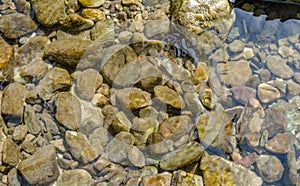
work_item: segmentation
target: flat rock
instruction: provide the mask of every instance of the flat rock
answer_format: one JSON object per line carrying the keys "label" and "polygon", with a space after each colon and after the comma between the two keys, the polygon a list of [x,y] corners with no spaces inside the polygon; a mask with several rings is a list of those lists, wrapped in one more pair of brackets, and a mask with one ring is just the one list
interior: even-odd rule
{"label": "flat rock", "polygon": [[24,105],[23,104],[25,98],[27,94],[27,92],[26,88],[22,85],[18,83],[13,83],[11,84],[10,84],[6,87],[5,88],[3,92],[1,109],[2,113],[2,115],[12,117],[11,119],[16,119],[16,122],[20,121],[22,116],[23,116]]}
{"label": "flat rock", "polygon": [[39,80],[45,75],[49,68],[48,64],[45,62],[40,58],[32,60],[29,64],[24,66],[19,69],[19,73],[22,78],[30,82],[33,81]]}
{"label": "flat rock", "polygon": [[2,69],[6,67],[14,54],[14,52],[13,47],[9,45],[9,44],[5,42],[5,40],[0,37],[0,69]]}
{"label": "flat rock", "polygon": [[159,164],[162,169],[165,170],[172,170],[183,167],[183,166],[187,165],[196,161],[201,157],[203,152],[204,152],[204,149],[199,143],[195,142],[191,142],[163,156]]}
{"label": "flat rock", "polygon": [[267,103],[272,102],[284,96],[284,94],[275,86],[273,81],[269,81],[269,82],[259,84],[257,92],[259,100],[263,103]]}
{"label": "flat rock", "polygon": [[184,108],[185,106],[185,104],[182,98],[176,91],[169,88],[166,86],[158,85],[154,87],[155,96],[164,103],[170,105],[175,108],[180,109]]}
{"label": "flat rock", "polygon": [[85,164],[86,164],[94,160],[100,155],[91,145],[88,139],[85,135],[80,132],[70,131],[66,131],[65,136],[65,140],[73,157]]}
{"label": "flat rock", "polygon": [[143,118],[137,118],[133,119],[133,125],[132,123],[131,133],[135,136],[136,140],[136,145],[140,146],[145,145],[149,136],[150,135],[155,131],[156,131],[159,125],[158,121],[155,118],[151,117],[145,117]]}
{"label": "flat rock", "polygon": [[145,165],[145,158],[142,152],[138,147],[134,146],[130,149],[132,150],[129,150],[128,155],[128,159],[133,166],[140,167],[144,167]]}
{"label": "flat rock", "polygon": [[56,152],[55,147],[51,145],[46,145],[48,146],[44,146],[39,149],[26,159],[20,162],[18,166],[18,169],[24,177],[29,183],[33,185],[37,184],[39,185],[48,184],[54,181],[58,178],[59,174],[58,167],[56,161]]}
{"label": "flat rock", "polygon": [[79,98],[86,100],[91,100],[95,94],[97,89],[100,87],[103,81],[103,78],[96,70],[92,69],[88,69],[82,72],[77,72],[75,79],[75,90]]}
{"label": "flat rock", "polygon": [[24,110],[24,122],[26,126],[27,126],[30,133],[33,134],[38,134],[41,130],[41,126],[40,121],[39,121],[36,113],[32,106],[28,104],[28,106],[27,104]]}
{"label": "flat rock", "polygon": [[287,84],[288,93],[293,96],[296,96],[300,94],[300,84],[293,81],[294,80],[289,80],[288,79]]}
{"label": "flat rock", "polygon": [[271,182],[277,181],[280,180],[283,174],[284,170],[284,168],[282,164],[279,159],[275,156],[267,155],[261,155],[257,157],[256,162],[258,170],[259,173],[263,180],[270,183]]}
{"label": "flat rock", "polygon": [[59,92],[55,97],[55,107],[56,105],[55,117],[59,123],[69,129],[74,130],[78,130],[81,122],[81,115],[82,111],[81,110],[81,106],[79,101],[75,96],[68,92]]}
{"label": "flat rock", "polygon": [[62,91],[67,90],[71,87],[71,77],[67,70],[58,67],[54,67],[46,72],[46,73],[42,80],[41,79],[36,89],[36,90],[41,97],[45,100],[48,100],[52,98],[54,94],[58,91]]}
{"label": "flat rock", "polygon": [[187,79],[190,78],[191,75],[190,72],[181,65],[176,63],[176,61],[172,59],[171,60],[167,58],[168,59],[164,59],[161,65],[170,75],[172,79],[173,78],[177,80],[182,81]]}
{"label": "flat rock", "polygon": [[79,0],[80,4],[84,7],[98,7],[105,3],[107,1],[105,0]]}
{"label": "flat rock", "polygon": [[66,16],[66,8],[64,2],[64,0],[51,1],[45,0],[34,1],[34,10],[38,21],[43,25],[49,27],[53,26],[57,24],[58,24],[60,19]]}
{"label": "flat rock", "polygon": [[10,166],[16,166],[19,162],[20,155],[20,151],[19,146],[10,139],[5,139],[3,143],[2,152],[3,163],[4,163]]}
{"label": "flat rock", "polygon": [[108,133],[107,129],[106,129],[102,127],[98,127],[98,128],[92,131],[88,136],[89,141],[91,145],[98,153],[102,153],[104,152],[104,148],[109,142],[109,138],[110,134]]}
{"label": "flat rock", "polygon": [[263,184],[263,182],[261,178],[256,175],[257,174],[239,164],[234,162],[229,161],[218,156],[212,155],[207,154],[209,153],[204,153],[204,154],[201,159],[200,165],[200,169],[203,173],[203,181],[204,185],[241,185],[258,186]]}
{"label": "flat rock", "polygon": [[220,76],[220,78],[221,82],[232,86],[240,86],[245,85],[247,81],[251,78],[252,74],[252,71],[250,67],[250,63],[246,61],[242,60],[241,61],[235,62],[228,62],[225,64],[218,64],[217,67],[217,71]]}
{"label": "flat rock", "polygon": [[71,29],[76,32],[78,31],[82,31],[90,28],[94,26],[94,22],[92,20],[86,19],[82,17],[76,13],[73,13],[68,15],[62,19],[61,19],[59,23],[64,27],[67,29]]}
{"label": "flat rock", "polygon": [[244,50],[245,44],[245,43],[240,40],[235,40],[228,45],[230,46],[228,46],[230,51],[236,53],[242,52]]}
{"label": "flat rock", "polygon": [[295,141],[293,134],[289,133],[281,133],[277,134],[265,144],[266,149],[271,152],[274,153],[279,154],[283,154],[287,153],[293,149],[293,145]]}
{"label": "flat rock", "polygon": [[92,184],[93,182],[92,176],[85,170],[81,169],[75,169],[73,170],[69,170],[61,173],[57,180],[56,185],[59,186],[70,186],[79,185],[87,185],[87,186]]}
{"label": "flat rock", "polygon": [[62,40],[57,40],[46,46],[44,53],[44,58],[51,57],[58,63],[65,66],[72,67],[70,68],[75,68],[79,62],[82,56],[85,52],[87,49],[92,43],[91,41],[74,39],[60,39]]}
{"label": "flat rock", "polygon": [[[108,20],[98,21],[95,25],[91,30],[91,36],[92,40],[98,40],[96,41],[100,44],[112,43],[114,41],[115,37],[115,25],[113,21],[112,20],[106,19]],[[117,51],[113,51],[111,52],[115,52]]]}
{"label": "flat rock", "polygon": [[29,33],[33,32],[36,28],[35,22],[29,17],[24,15],[25,14],[17,13],[13,13],[15,14],[10,14],[1,16],[0,21],[0,28],[1,32],[5,35],[5,37],[13,39],[16,38],[20,37]]}
{"label": "flat rock", "polygon": [[245,86],[239,86],[237,87],[231,88],[231,92],[232,92],[235,99],[240,102],[246,104],[250,98],[255,98],[256,96],[256,90],[252,88]]}
{"label": "flat rock", "polygon": [[282,58],[279,56],[268,56],[266,59],[268,69],[275,75],[281,78],[285,79],[289,79],[293,76],[294,72],[291,67],[290,67],[286,64],[286,60]]}

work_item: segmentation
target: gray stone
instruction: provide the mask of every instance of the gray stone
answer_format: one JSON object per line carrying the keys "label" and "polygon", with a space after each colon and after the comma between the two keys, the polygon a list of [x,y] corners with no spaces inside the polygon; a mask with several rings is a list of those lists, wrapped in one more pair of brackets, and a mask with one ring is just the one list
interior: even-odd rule
{"label": "gray stone", "polygon": [[66,16],[66,14],[64,0],[58,0],[54,2],[46,0],[40,0],[34,2],[34,10],[38,21],[43,25],[49,27],[53,26],[57,24],[58,24],[60,19]]}
{"label": "gray stone", "polygon": [[116,113],[116,119],[113,121],[112,126],[115,132],[119,133],[120,132],[124,131],[129,132],[132,125],[128,118],[127,117],[124,112],[120,112]]}
{"label": "gray stone", "polygon": [[293,75],[294,73],[291,67],[290,67],[286,64],[286,60],[285,60],[279,56],[269,56],[266,58],[267,64],[267,66],[272,73],[281,78],[288,79],[290,79]]}
{"label": "gray stone", "polygon": [[259,157],[258,155],[256,162],[259,173],[263,180],[270,183],[271,182],[272,182],[280,180],[282,176],[284,171],[284,167],[283,166],[279,159],[275,156],[265,155],[260,155]]}
{"label": "gray stone", "polygon": [[73,170],[69,170],[61,173],[57,180],[56,185],[59,186],[65,186],[84,185],[89,186],[87,185],[92,185],[93,181],[92,177],[86,170],[80,169],[75,169]]}
{"label": "gray stone", "polygon": [[[115,26],[113,21],[111,20],[105,20],[101,21],[98,21],[95,25],[91,30],[91,36],[92,40],[94,40],[100,44],[112,43],[114,41],[115,37],[115,33],[114,28]],[[114,50],[113,52],[115,52]]]}
{"label": "gray stone", "polygon": [[118,37],[120,41],[120,42],[125,43],[127,43],[131,40],[133,33],[129,31],[124,31],[120,32]]}
{"label": "gray stone", "polygon": [[4,37],[10,38],[12,39],[17,38],[26,34],[33,32],[36,28],[35,22],[29,17],[24,15],[25,14],[17,13],[13,13],[15,14],[10,14],[1,16],[0,21],[0,28],[1,32],[6,36]]}
{"label": "gray stone", "polygon": [[39,185],[48,184],[54,181],[58,178],[59,174],[58,167],[56,161],[56,152],[55,147],[51,145],[46,145],[48,146],[44,146],[39,149],[26,159],[20,162],[18,166],[18,169],[24,177],[29,183],[33,185],[37,184]]}
{"label": "gray stone", "polygon": [[12,135],[13,140],[18,141],[22,141],[25,137],[28,131],[28,127],[25,125],[18,125],[18,126],[14,128],[14,131]]}
{"label": "gray stone", "polygon": [[104,152],[104,148],[109,142],[110,136],[108,132],[105,128],[101,127],[98,127],[98,128],[94,130],[89,134],[88,138],[92,147],[100,154],[102,154]]}
{"label": "gray stone", "polygon": [[269,82],[259,84],[257,93],[258,95],[258,97],[262,103],[268,103],[276,100],[284,96],[284,94],[274,85],[274,81],[267,81]]}
{"label": "gray stone", "polygon": [[172,170],[183,167],[183,166],[187,165],[196,161],[201,157],[203,152],[204,152],[204,149],[199,143],[195,142],[191,142],[183,146],[178,149],[171,152],[163,156],[160,162],[160,167],[164,170]]}
{"label": "gray stone", "polygon": [[20,68],[19,73],[21,77],[29,82],[34,81],[40,80],[45,74],[49,67],[42,59],[33,59],[29,64],[24,66]]}
{"label": "gray stone", "polygon": [[186,69],[180,64],[177,64],[175,60],[173,59],[170,60],[171,59],[167,59],[169,58],[165,59],[161,62],[161,66],[169,73],[171,77],[169,78],[173,79],[173,78],[177,80],[182,81],[187,79],[191,77],[191,76],[190,72]]}
{"label": "gray stone", "polygon": [[21,184],[18,179],[18,175],[17,170],[16,168],[12,168],[8,173],[8,185],[21,186]]}
{"label": "gray stone", "polygon": [[289,80],[287,81],[287,85],[288,93],[292,96],[296,96],[300,94],[300,84],[293,81],[294,80]]}
{"label": "gray stone", "polygon": [[86,164],[94,160],[100,155],[91,145],[88,139],[85,135],[80,132],[70,131],[66,131],[65,136],[65,140],[73,157],[77,159],[79,161],[85,164]]}
{"label": "gray stone", "polygon": [[142,152],[138,147],[134,146],[129,150],[128,155],[128,159],[132,165],[136,166],[137,167],[144,167],[145,165],[145,158]]}
{"label": "gray stone", "polygon": [[19,162],[20,154],[20,150],[17,144],[15,144],[12,140],[8,139],[5,139],[3,143],[2,151],[2,155],[3,163],[4,163],[10,166],[16,166]]}
{"label": "gray stone", "polygon": [[55,104],[56,106],[55,117],[60,124],[72,130],[78,130],[81,123],[81,112],[82,114],[80,103],[78,99],[75,96],[68,92],[59,92],[55,97]]}
{"label": "gray stone", "polygon": [[265,144],[266,149],[271,152],[274,153],[279,154],[283,154],[287,153],[293,149],[293,144],[294,146],[295,139],[293,135],[294,134],[288,133],[282,133],[284,134],[279,133],[277,134]]}
{"label": "gray stone", "polygon": [[240,40],[235,40],[228,45],[230,46],[228,46],[230,51],[236,53],[242,52],[244,49],[245,43]]}
{"label": "gray stone", "polygon": [[256,90],[252,88],[245,86],[241,86],[237,87],[231,88],[231,92],[233,93],[235,99],[240,102],[246,104],[250,98],[255,98],[256,96]]}

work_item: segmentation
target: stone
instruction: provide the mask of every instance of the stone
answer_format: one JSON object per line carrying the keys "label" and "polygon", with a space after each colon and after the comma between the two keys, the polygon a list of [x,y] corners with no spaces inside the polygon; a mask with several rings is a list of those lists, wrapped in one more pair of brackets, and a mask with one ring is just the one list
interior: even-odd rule
{"label": "stone", "polygon": [[61,18],[59,22],[64,28],[69,29],[73,29],[71,30],[75,32],[79,31],[82,31],[90,28],[94,26],[94,22],[92,20],[86,19],[75,13],[73,13],[68,15],[62,19]]}
{"label": "stone", "polygon": [[64,172],[61,173],[57,180],[56,185],[59,186],[65,186],[82,185],[92,185],[93,181],[92,177],[86,170],[80,169],[76,169],[72,170],[68,170]]}
{"label": "stone", "polygon": [[274,153],[279,154],[283,154],[287,153],[293,149],[293,145],[295,141],[293,134],[289,133],[282,133],[284,134],[279,133],[277,134],[265,144],[266,149],[271,152]]}
{"label": "stone", "polygon": [[88,139],[85,135],[80,132],[70,131],[66,131],[65,136],[65,140],[72,155],[75,159],[83,163],[84,164],[86,164],[94,160],[100,155],[91,145]]}
{"label": "stone", "polygon": [[[198,94],[196,93],[192,93],[188,92],[184,94],[184,100],[186,104],[186,109],[190,111],[194,114],[200,113],[204,111],[204,109],[203,105],[209,108],[214,106],[214,103],[210,102],[208,102],[208,104],[204,104],[202,105],[198,97]],[[202,103],[204,99],[206,99],[204,95],[201,98]],[[207,103],[206,101],[204,102]]]}
{"label": "stone", "polygon": [[118,37],[121,43],[127,43],[131,40],[133,33],[129,31],[124,31],[120,32]]}
{"label": "stone", "polygon": [[176,141],[181,137],[185,135],[189,135],[190,134],[193,123],[191,118],[188,116],[184,116],[175,116],[168,118],[161,123],[159,127],[158,131],[162,136],[162,137],[166,139],[170,139],[174,141]]}
{"label": "stone", "polygon": [[199,143],[195,142],[191,142],[163,156],[159,164],[160,168],[164,170],[172,170],[180,168],[184,166],[192,163],[198,161],[204,151],[204,149]]}
{"label": "stone", "polygon": [[40,81],[37,87],[36,86],[36,90],[38,93],[42,98],[42,99],[47,100],[51,99],[53,96],[57,91],[61,91],[68,90],[71,86],[71,79],[70,75],[67,70],[58,67],[54,67],[46,72],[45,76]]}
{"label": "stone", "polygon": [[88,19],[89,19],[95,22],[102,21],[106,20],[106,17],[105,12],[98,9],[84,8],[86,9],[83,9],[81,13],[83,18]]}
{"label": "stone", "polygon": [[284,132],[286,131],[288,123],[288,119],[286,115],[285,114],[285,110],[277,106],[272,106],[274,107],[267,108],[265,111],[265,116],[261,131],[267,130],[270,138],[274,136],[279,133]]}
{"label": "stone", "polygon": [[267,66],[270,71],[275,75],[281,78],[286,79],[290,79],[293,75],[294,73],[291,67],[290,67],[286,64],[286,60],[282,58],[279,56],[271,56],[271,55],[266,58],[266,60]]}
{"label": "stone", "polygon": [[228,62],[229,56],[229,54],[227,52],[225,47],[222,47],[218,49],[209,57],[213,60],[217,62],[224,63]]}
{"label": "stone", "polygon": [[254,50],[251,48],[245,47],[243,51],[243,55],[244,59],[249,60],[253,58],[255,54],[254,55]]}
{"label": "stone", "polygon": [[137,83],[139,79],[139,77],[141,73],[141,65],[139,61],[134,61],[125,65],[120,71],[117,75],[114,80],[114,85],[118,86],[119,85],[123,87],[130,87]]}
{"label": "stone", "polygon": [[17,141],[21,141],[24,140],[26,135],[28,131],[28,127],[25,125],[18,125],[17,128],[16,126],[12,135],[13,140]]}
{"label": "stone", "polygon": [[[161,35],[168,34],[170,25],[169,22],[170,21],[159,19],[159,18],[155,20],[150,20],[145,23],[144,26],[144,33],[146,37],[146,38],[150,39],[155,37],[156,36]],[[139,22],[136,22],[136,26],[138,24]],[[139,31],[139,29],[137,29],[135,30]]]}
{"label": "stone", "polygon": [[[139,77],[141,85],[145,90],[149,92],[153,92],[154,86],[162,83],[162,73],[160,69],[147,60],[148,61],[143,61],[142,65],[141,66],[140,75]],[[134,68],[137,69],[137,67]]]}
{"label": "stone", "polygon": [[291,48],[287,46],[280,46],[278,49],[278,53],[284,58],[293,57],[295,51]]}
{"label": "stone", "polygon": [[[107,20],[99,21],[95,24],[95,25],[91,30],[91,36],[92,40],[94,40],[100,44],[112,43],[114,41],[115,37],[115,25],[113,21],[108,19]],[[113,51],[111,52],[115,52],[117,51]]]}
{"label": "stone", "polygon": [[158,85],[154,87],[154,92],[156,97],[164,103],[170,105],[175,108],[180,109],[184,108],[185,106],[185,104],[182,98],[176,91],[169,88],[166,86]]}
{"label": "stone", "polygon": [[222,83],[233,86],[240,86],[245,85],[247,81],[251,78],[252,74],[252,71],[250,67],[250,63],[246,61],[242,60],[241,61],[235,62],[228,62],[225,64],[218,64],[217,67],[217,71],[220,76],[220,79]]}
{"label": "stone", "polygon": [[256,162],[258,170],[258,171],[260,175],[264,181],[269,183],[274,182],[280,180],[283,174],[284,170],[284,168],[282,164],[279,159],[275,156],[267,155],[260,155],[259,157],[258,155]]}
{"label": "stone", "polygon": [[122,131],[124,131],[129,132],[132,125],[128,118],[127,117],[124,112],[120,112],[116,113],[116,119],[113,121],[112,126],[115,132],[118,133]]}
{"label": "stone", "polygon": [[21,184],[18,179],[18,175],[17,170],[16,168],[12,168],[8,173],[8,184],[10,185],[21,186]]}
{"label": "stone", "polygon": [[1,16],[0,21],[0,30],[4,35],[6,37],[12,39],[18,38],[22,36],[30,33],[34,31],[36,28],[35,22],[29,17],[23,14],[19,13],[13,13],[15,14],[10,14]]}
{"label": "stone", "polygon": [[142,118],[135,118],[133,119],[133,123],[131,128],[131,132],[136,139],[136,140],[135,144],[138,146],[142,146],[146,144],[148,138],[153,132],[157,130],[159,125],[158,121],[154,118],[152,117],[144,117]]}
{"label": "stone", "polygon": [[244,42],[243,42],[240,40],[235,40],[228,45],[230,46],[228,46],[230,51],[234,53],[239,53],[243,51],[245,46]]}
{"label": "stone", "polygon": [[56,158],[56,152],[55,147],[51,145],[47,145],[42,147],[36,151],[26,159],[20,162],[18,166],[18,169],[24,177],[29,183],[33,185],[37,184],[39,185],[48,184],[54,181],[58,178],[59,174],[58,165],[57,167]]}
{"label": "stone", "polygon": [[238,101],[244,104],[246,104],[250,98],[255,98],[256,96],[256,90],[252,88],[245,86],[241,86],[237,87],[234,87],[230,89],[233,94],[234,98]]}
{"label": "stone", "polygon": [[23,115],[24,107],[23,103],[27,94],[27,92],[26,88],[22,85],[18,83],[13,83],[11,84],[10,84],[6,87],[5,88],[3,92],[1,110],[2,114],[5,120],[15,120],[16,123],[20,122]]}
{"label": "stone", "polygon": [[75,69],[80,60],[82,56],[85,52],[87,49],[92,43],[91,41],[74,39],[60,39],[62,40],[57,40],[46,46],[44,53],[44,58],[52,57],[56,62],[62,65],[67,66]]}
{"label": "stone", "polygon": [[156,175],[143,177],[141,183],[143,185],[155,186],[156,185],[171,185],[172,178],[172,174],[168,172],[162,172],[164,173],[160,173]]}
{"label": "stone", "polygon": [[[121,106],[126,108],[133,109],[137,109],[145,107],[151,105],[152,101],[151,100],[151,94],[145,91],[141,91],[143,90],[138,88],[132,87],[134,88],[130,88],[120,89],[116,91],[115,95],[112,95],[112,97],[115,96],[117,101],[118,100],[121,104]],[[113,105],[119,105],[115,102],[113,102]]]}
{"label": "stone", "polygon": [[204,185],[244,185],[255,186],[262,185],[263,183],[262,179],[258,176],[252,171],[248,169],[237,163],[224,159],[221,157],[214,155],[209,155],[209,154],[205,152],[201,159],[200,165],[200,169],[202,172]]}
{"label": "stone", "polygon": [[152,7],[157,5],[160,4],[161,4],[165,1],[163,0],[143,0],[142,3],[143,5]]}
{"label": "stone", "polygon": [[172,60],[171,60],[167,58],[163,60],[161,66],[169,73],[171,77],[169,78],[173,78],[177,80],[182,81],[187,79],[190,78],[191,75],[190,72],[181,65],[176,63],[176,61]]}
{"label": "stone", "polygon": [[14,54],[14,50],[12,46],[10,46],[1,36],[0,41],[0,69],[2,69],[8,66],[9,63],[12,58],[12,57]]}
{"label": "stone", "polygon": [[81,115],[82,111],[81,110],[81,106],[79,101],[75,96],[68,92],[59,92],[55,97],[54,103],[55,103],[56,108],[55,113],[55,117],[59,123],[69,129],[74,130],[78,130],[81,123]]}
{"label": "stone", "polygon": [[84,7],[98,7],[105,3],[106,0],[79,0],[80,4]]}
{"label": "stone", "polygon": [[112,162],[119,163],[123,162],[127,158],[128,154],[132,147],[134,142],[134,136],[131,134],[127,132],[120,132],[110,141],[106,148],[106,152],[108,157]]}
{"label": "stone", "polygon": [[8,165],[11,166],[16,166],[19,162],[20,155],[20,151],[19,146],[10,139],[5,139],[3,143],[2,151],[2,155],[3,163]]}
{"label": "stone", "polygon": [[144,167],[145,165],[145,158],[142,152],[138,147],[134,146],[130,149],[132,150],[129,150],[128,155],[128,159],[133,166],[138,167]]}
{"label": "stone", "polygon": [[284,94],[275,86],[273,81],[267,81],[269,82],[259,84],[257,92],[258,96],[258,97],[262,103],[269,103],[274,101],[284,96]]}
{"label": "stone", "polygon": [[41,132],[41,124],[39,120],[38,119],[36,112],[32,106],[28,104],[27,106],[26,104],[24,115],[24,122],[27,127],[29,132],[32,134],[39,134],[37,133]]}
{"label": "stone", "polygon": [[45,75],[49,68],[48,64],[44,62],[41,58],[37,58],[39,59],[33,59],[29,64],[24,66],[19,69],[19,73],[22,78],[30,82],[39,80]]}
{"label": "stone", "polygon": [[100,154],[102,154],[104,151],[104,147],[109,143],[109,139],[110,135],[106,129],[102,127],[99,127],[97,128],[91,132],[88,136],[89,141],[92,147]]}
{"label": "stone", "polygon": [[288,93],[292,96],[296,96],[300,94],[300,84],[293,81],[294,80],[289,80],[287,81],[287,85]]}
{"label": "stone", "polygon": [[88,69],[82,72],[77,72],[77,74],[75,76],[75,90],[79,98],[86,100],[91,100],[95,94],[96,90],[100,87],[103,81],[103,78],[96,70],[92,69]]}
{"label": "stone", "polygon": [[196,69],[194,73],[193,80],[194,84],[205,83],[208,81],[209,75],[209,71],[207,66],[206,63],[202,62],[199,62]]}
{"label": "stone", "polygon": [[139,5],[139,1],[137,0],[122,0],[122,4],[127,5]]}
{"label": "stone", "polygon": [[201,176],[199,175],[186,172],[184,170],[180,170],[173,173],[172,184],[177,185],[192,185],[203,186],[203,180]]}
{"label": "stone", "polygon": [[58,0],[54,2],[46,0],[40,0],[34,2],[34,9],[37,20],[43,25],[49,27],[53,26],[57,24],[58,24],[60,19],[65,17],[66,16],[66,12],[65,8],[64,0]]}

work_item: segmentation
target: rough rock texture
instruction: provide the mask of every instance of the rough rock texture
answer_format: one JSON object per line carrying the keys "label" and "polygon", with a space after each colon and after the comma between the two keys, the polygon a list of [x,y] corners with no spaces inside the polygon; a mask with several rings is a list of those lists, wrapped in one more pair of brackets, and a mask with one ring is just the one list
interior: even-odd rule
{"label": "rough rock texture", "polygon": [[0,21],[0,29],[7,38],[11,38],[12,39],[17,38],[26,34],[30,33],[36,29],[36,26],[34,21],[29,17],[19,13],[13,13],[15,14],[10,14],[1,16]]}
{"label": "rough rock texture", "polygon": [[266,58],[267,64],[267,66],[272,73],[281,78],[288,79],[292,77],[294,73],[292,69],[292,68],[287,65],[285,60],[279,56],[269,56]]}
{"label": "rough rock texture", "polygon": [[284,154],[289,152],[292,150],[294,142],[295,142],[295,138],[294,138],[293,134],[289,133],[282,133],[284,134],[278,133],[271,139],[267,142],[265,146],[268,151],[278,154]]}
{"label": "rough rock texture", "polygon": [[79,31],[82,31],[90,28],[94,26],[94,22],[92,20],[86,19],[75,13],[74,13],[67,15],[67,16],[60,20],[60,24],[67,29],[73,29],[71,30],[75,32]]}
{"label": "rough rock texture", "polygon": [[276,156],[264,155],[260,155],[257,159],[256,161],[258,170],[260,175],[264,181],[268,182],[272,182],[280,180],[283,174],[284,168],[280,161]]}
{"label": "rough rock texture", "polygon": [[33,185],[37,184],[39,185],[48,184],[52,182],[58,178],[59,174],[59,173],[56,161],[56,152],[55,147],[51,145],[46,145],[48,146],[44,146],[39,149],[26,159],[20,162],[18,166],[18,169],[28,182]]}
{"label": "rough rock texture", "polygon": [[80,4],[85,7],[98,7],[102,5],[106,0],[79,0]]}
{"label": "rough rock texture", "polygon": [[181,109],[185,107],[185,104],[182,98],[176,91],[171,89],[166,86],[159,85],[154,87],[155,96],[164,103],[170,105],[175,108]]}
{"label": "rough rock texture", "polygon": [[6,67],[11,59],[14,53],[13,47],[12,47],[1,38],[3,37],[0,37],[0,69],[2,69]]}
{"label": "rough rock texture", "polygon": [[194,174],[183,171],[184,170],[180,170],[173,173],[172,183],[175,185],[192,185],[203,186],[203,178],[199,175]]}
{"label": "rough rock texture", "polygon": [[2,152],[3,163],[8,164],[10,166],[14,166],[18,164],[20,155],[20,150],[17,144],[13,143],[15,142],[9,139],[5,139],[3,143]]}
{"label": "rough rock texture", "polygon": [[93,182],[92,176],[85,170],[81,169],[76,169],[74,170],[69,170],[61,173],[61,174],[58,178],[56,184],[58,186],[64,186],[85,185],[87,186],[92,184]]}

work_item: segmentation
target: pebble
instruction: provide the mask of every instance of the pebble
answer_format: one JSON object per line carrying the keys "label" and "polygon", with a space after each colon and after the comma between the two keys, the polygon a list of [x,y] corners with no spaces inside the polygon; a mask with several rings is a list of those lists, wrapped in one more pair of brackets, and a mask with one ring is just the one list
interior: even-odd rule
{"label": "pebble", "polygon": [[240,40],[235,40],[228,45],[230,51],[235,53],[239,53],[243,51],[245,46],[244,42],[243,42]]}
{"label": "pebble", "polygon": [[76,32],[85,30],[93,27],[94,26],[94,22],[92,20],[86,19],[75,13],[73,13],[66,16],[62,19],[61,18],[59,22],[64,28],[68,29],[72,29],[72,31]]}
{"label": "pebble", "polygon": [[267,56],[266,60],[268,69],[275,75],[281,78],[285,79],[289,79],[293,76],[294,72],[293,72],[292,68],[287,65],[285,60],[279,56],[275,55],[277,56]]}
{"label": "pebble", "polygon": [[95,22],[102,21],[106,20],[106,17],[105,12],[98,9],[94,9],[86,8],[84,9],[83,9],[81,13],[83,18],[88,19],[89,19]]}
{"label": "pebble", "polygon": [[271,139],[267,142],[265,146],[267,150],[273,153],[280,154],[284,154],[289,152],[293,149],[293,145],[295,141],[293,134],[289,133],[282,133],[284,134],[278,133]]}
{"label": "pebble", "polygon": [[59,186],[65,186],[82,185],[90,185],[94,182],[91,175],[85,170],[81,169],[75,169],[73,170],[68,170],[61,173],[57,180],[56,185]]}
{"label": "pebble", "polygon": [[258,170],[258,171],[260,175],[264,181],[269,183],[280,180],[283,174],[284,170],[284,168],[282,164],[279,159],[275,156],[267,155],[261,155],[257,157],[256,162]]}
{"label": "pebble", "polygon": [[79,3],[84,7],[91,7],[93,8],[98,7],[105,3],[106,0],[79,0]]}
{"label": "pebble", "polygon": [[164,173],[160,173],[156,175],[143,177],[141,182],[143,186],[144,185],[171,185],[172,179],[172,174],[168,172],[162,172]]}
{"label": "pebble", "polygon": [[8,66],[9,63],[12,58],[13,54],[14,56],[14,51],[13,47],[12,47],[7,43],[5,41],[1,36],[0,41],[0,69],[2,69]]}
{"label": "pebble", "polygon": [[262,103],[267,103],[272,102],[282,97],[283,97],[283,93],[275,86],[274,87],[273,81],[267,81],[269,82],[259,84],[257,92],[258,93],[258,97]]}
{"label": "pebble", "polygon": [[36,81],[39,80],[45,75],[49,68],[48,64],[40,58],[36,59],[34,59],[27,65],[25,65],[19,69],[19,72],[20,76],[28,82]]}
{"label": "pebble", "polygon": [[155,96],[164,103],[170,105],[175,108],[181,109],[185,107],[185,104],[181,96],[175,91],[167,87],[167,86],[158,85],[154,87]]}
{"label": "pebble", "polygon": [[[115,31],[114,29],[115,25],[113,21],[108,19],[106,20],[100,21],[96,22],[96,23],[92,29],[91,30],[91,36],[92,40],[98,40],[96,41],[100,44],[112,43],[114,41],[115,37]],[[112,52],[117,52],[118,50],[114,51]]]}
{"label": "pebble", "polygon": [[251,98],[255,98],[256,96],[256,90],[252,88],[245,86],[238,86],[240,87],[235,87],[230,89],[233,94],[235,99],[240,102],[244,103],[245,104],[249,102],[247,101]]}
{"label": "pebble", "polygon": [[20,155],[20,151],[19,146],[10,139],[5,139],[3,143],[2,149],[2,153],[3,163],[8,164],[10,166],[16,166],[19,162]]}
{"label": "pebble", "polygon": [[186,172],[182,170],[180,170],[173,173],[173,184],[176,185],[192,185],[203,186],[203,178],[199,175]]}
{"label": "pebble", "polygon": [[134,145],[128,153],[128,158],[131,164],[137,167],[144,167],[145,165],[145,158],[142,152],[138,147],[135,146]]}
{"label": "pebble", "polygon": [[287,89],[289,94],[293,96],[296,96],[300,94],[300,84],[295,82],[292,80],[288,80],[287,83]]}

